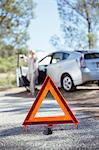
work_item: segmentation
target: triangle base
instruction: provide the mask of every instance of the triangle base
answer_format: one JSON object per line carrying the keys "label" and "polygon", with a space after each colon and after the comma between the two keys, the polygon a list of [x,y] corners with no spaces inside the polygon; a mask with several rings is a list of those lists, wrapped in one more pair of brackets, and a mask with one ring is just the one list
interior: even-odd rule
{"label": "triangle base", "polygon": [[32,125],[45,124],[53,124],[51,125],[56,124],[77,124],[79,123],[75,123],[71,120],[63,120],[65,121],[59,120],[61,121],[44,121],[30,122],[24,122],[23,124],[24,126],[28,125]]}

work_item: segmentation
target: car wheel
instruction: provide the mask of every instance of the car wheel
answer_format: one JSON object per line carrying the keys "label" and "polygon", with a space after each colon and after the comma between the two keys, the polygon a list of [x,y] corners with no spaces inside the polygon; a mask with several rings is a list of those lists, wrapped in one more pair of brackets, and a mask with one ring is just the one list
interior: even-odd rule
{"label": "car wheel", "polygon": [[69,74],[64,74],[61,81],[63,89],[66,91],[71,91],[75,89],[72,78],[71,78]]}

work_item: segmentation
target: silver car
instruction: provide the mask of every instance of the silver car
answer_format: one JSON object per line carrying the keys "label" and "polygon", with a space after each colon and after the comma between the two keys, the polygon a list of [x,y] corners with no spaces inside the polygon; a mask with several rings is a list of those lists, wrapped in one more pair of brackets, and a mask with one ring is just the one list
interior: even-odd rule
{"label": "silver car", "polygon": [[99,81],[99,52],[95,51],[57,51],[48,55],[41,60],[39,62],[39,72],[38,83],[42,83],[47,75],[49,75],[57,86],[59,87],[63,87],[65,89],[63,90],[69,91],[73,90],[78,85],[80,85],[87,82],[88,81]]}

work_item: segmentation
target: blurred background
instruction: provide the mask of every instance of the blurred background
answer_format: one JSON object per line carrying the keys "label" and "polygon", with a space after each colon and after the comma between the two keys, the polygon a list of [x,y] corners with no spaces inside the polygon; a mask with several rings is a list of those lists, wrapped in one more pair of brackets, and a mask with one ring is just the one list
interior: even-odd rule
{"label": "blurred background", "polygon": [[38,54],[40,60],[40,56],[51,51],[59,50],[63,49],[70,50],[77,50],[81,49],[94,50],[99,50],[99,4],[98,0],[60,0],[0,0],[0,89],[4,88],[15,87],[16,85],[16,68],[22,65],[26,65],[22,60],[21,62],[19,55],[23,54],[27,55],[29,49],[35,49]]}

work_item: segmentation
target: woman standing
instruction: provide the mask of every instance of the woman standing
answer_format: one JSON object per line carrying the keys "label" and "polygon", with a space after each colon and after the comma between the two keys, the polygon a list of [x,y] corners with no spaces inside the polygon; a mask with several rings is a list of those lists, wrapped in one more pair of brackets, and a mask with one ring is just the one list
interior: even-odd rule
{"label": "woman standing", "polygon": [[28,58],[28,72],[27,77],[30,82],[30,91],[32,95],[35,95],[35,82],[38,76],[38,67],[36,54],[34,50],[30,50],[30,54]]}

